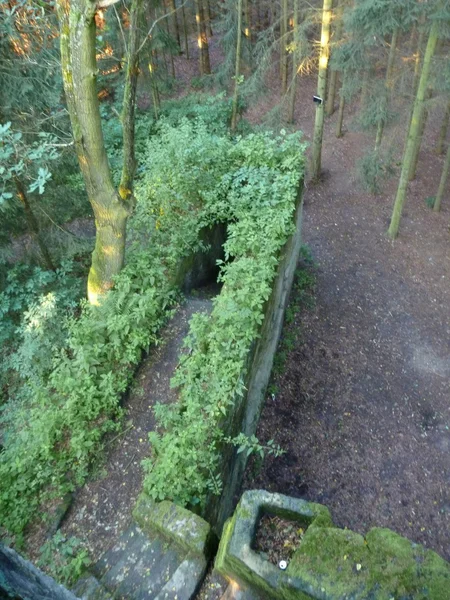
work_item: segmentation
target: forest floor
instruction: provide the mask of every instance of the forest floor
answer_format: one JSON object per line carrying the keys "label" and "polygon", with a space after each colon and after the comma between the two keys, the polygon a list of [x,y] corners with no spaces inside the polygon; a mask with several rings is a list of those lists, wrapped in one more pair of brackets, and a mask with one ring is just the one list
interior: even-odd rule
{"label": "forest floor", "polygon": [[[267,458],[261,468],[253,462],[247,470],[244,488],[264,488],[328,505],[336,524],[364,533],[372,526],[388,527],[450,559],[450,401],[448,381],[450,374],[450,249],[448,193],[441,214],[434,213],[425,205],[425,197],[436,194],[443,160],[432,152],[440,121],[438,110],[430,118],[424,139],[416,180],[410,184],[399,237],[394,243],[386,237],[399,173],[386,183],[382,194],[374,197],[363,190],[355,175],[355,163],[375,140],[370,134],[347,130],[341,140],[334,137],[336,114],[326,121],[322,163],[324,176],[318,185],[309,184],[305,190],[304,237],[316,262],[315,308],[299,310],[292,323],[284,326],[282,349],[287,352],[283,368],[273,378],[257,434],[263,442],[273,437],[287,452],[281,459]],[[315,90],[315,78],[302,79],[296,124],[311,139],[315,108],[311,101]],[[384,134],[387,145],[395,139],[401,152],[404,131],[394,126]],[[263,110],[257,105],[248,116],[255,121]],[[291,307],[296,310],[295,290],[291,298]],[[347,122],[354,116],[346,114]]]}

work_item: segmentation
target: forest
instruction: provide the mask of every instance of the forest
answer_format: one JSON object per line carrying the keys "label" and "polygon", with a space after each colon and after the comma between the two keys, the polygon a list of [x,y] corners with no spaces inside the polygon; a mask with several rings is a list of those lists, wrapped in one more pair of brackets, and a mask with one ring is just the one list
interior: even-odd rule
{"label": "forest", "polygon": [[[364,533],[369,526],[388,527],[449,559],[450,343],[449,339],[450,1],[443,0],[0,0],[0,437],[0,539],[66,585],[71,585],[119,534],[141,489],[154,501],[170,500],[204,515],[212,497],[223,493],[222,459],[228,448],[249,458],[240,489],[265,489],[328,505],[338,525]],[[224,424],[247,389],[248,354],[258,340],[283,249],[295,231],[294,221],[300,195],[303,199],[303,244],[256,435],[228,431]],[[185,274],[217,243],[205,231],[222,239],[202,284],[186,284]]]}

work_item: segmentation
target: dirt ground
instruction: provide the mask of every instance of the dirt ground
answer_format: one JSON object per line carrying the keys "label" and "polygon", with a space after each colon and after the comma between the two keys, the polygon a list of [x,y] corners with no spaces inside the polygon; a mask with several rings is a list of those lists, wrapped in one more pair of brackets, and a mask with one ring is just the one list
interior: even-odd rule
{"label": "dirt ground", "polygon": [[[294,347],[289,351],[282,373],[274,377],[275,397],[268,394],[257,434],[263,442],[273,437],[288,452],[279,459],[267,458],[259,474],[250,463],[244,488],[265,488],[328,505],[336,524],[363,533],[373,526],[389,527],[450,559],[450,319],[450,276],[449,193],[445,197],[442,213],[436,214],[426,207],[425,198],[436,193],[443,161],[432,152],[441,116],[437,110],[427,126],[416,182],[411,182],[399,237],[394,243],[386,237],[398,175],[388,183],[382,195],[376,197],[364,192],[355,177],[355,162],[374,140],[372,135],[349,130],[340,140],[334,137],[335,114],[326,123],[323,153],[324,180],[317,185],[308,185],[305,192],[304,237],[316,262],[316,308],[297,313],[294,323],[285,326],[284,334],[295,338]],[[306,104],[300,103],[296,123],[310,137],[314,110],[310,98],[314,92],[314,80],[301,85]],[[401,127],[386,131],[386,144],[397,139],[399,152],[403,143]]]}

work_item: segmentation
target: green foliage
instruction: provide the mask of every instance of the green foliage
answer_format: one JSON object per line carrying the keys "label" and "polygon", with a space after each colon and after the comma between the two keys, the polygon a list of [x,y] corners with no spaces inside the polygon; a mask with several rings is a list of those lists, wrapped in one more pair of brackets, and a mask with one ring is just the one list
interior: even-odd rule
{"label": "green foliage", "polygon": [[393,166],[392,150],[385,153],[373,150],[367,153],[358,161],[356,166],[359,179],[363,187],[373,194],[379,194],[382,188],[382,184],[396,172]]}
{"label": "green foliage", "polygon": [[79,578],[86,569],[90,566],[91,562],[87,550],[83,548],[81,540],[75,537],[66,538],[61,531],[57,531],[57,533],[41,547],[39,559],[36,564],[43,569],[61,584],[68,586],[72,586]]}
{"label": "green foliage", "polygon": [[55,147],[55,138],[51,134],[42,132],[37,135],[39,139],[30,144],[25,143],[21,132],[14,132],[11,128],[11,121],[0,125],[0,211],[4,211],[8,201],[13,197],[14,193],[9,189],[15,178],[29,181],[28,193],[38,190],[39,194],[43,194],[46,184],[51,178],[51,173],[48,168],[47,163],[55,160],[59,157]]}
{"label": "green foliage", "polygon": [[[180,226],[180,213],[186,221],[185,237],[197,222],[205,226],[220,221],[228,222],[228,237],[219,279],[223,284],[222,292],[215,299],[212,315],[196,314],[191,321],[189,334],[185,342],[191,353],[179,367],[172,383],[179,391],[179,402],[175,405],[159,405],[155,411],[159,424],[167,432],[149,434],[154,456],[143,464],[148,473],[143,486],[153,499],[171,498],[182,504],[204,504],[208,493],[220,493],[221,485],[219,467],[222,447],[229,440],[222,429],[224,420],[237,399],[244,393],[248,351],[258,334],[263,318],[264,305],[271,292],[271,284],[277,267],[279,251],[292,231],[292,218],[299,181],[302,172],[304,145],[298,143],[298,135],[274,137],[269,134],[252,134],[233,143],[227,138],[208,135],[202,122],[193,124],[186,121],[176,129],[166,127],[159,142],[150,148],[151,164],[156,161],[155,170],[165,169],[158,184],[149,176],[148,185],[152,187],[155,202],[162,214],[161,228]],[[261,452],[257,442],[246,440],[246,449],[254,448]],[[181,173],[175,175],[170,167],[176,161]]]}
{"label": "green foliage", "polygon": [[[186,501],[204,498],[205,492],[218,489],[217,456],[223,435],[219,422],[237,394],[243,393],[244,359],[262,321],[262,306],[268,297],[277,263],[277,255],[291,229],[295,195],[302,166],[304,145],[299,144],[298,136],[252,135],[234,140],[226,136],[211,134],[202,120],[181,118],[174,127],[163,120],[157,126],[158,134],[149,138],[146,160],[142,167],[145,175],[136,187],[138,205],[130,224],[128,263],[117,278],[115,287],[99,308],[83,304],[74,315],[62,319],[58,303],[46,290],[48,276],[40,274],[31,298],[22,298],[20,282],[10,281],[5,291],[3,315],[20,331],[8,371],[10,393],[3,408],[4,448],[0,455],[0,521],[13,534],[18,534],[43,503],[81,484],[101,446],[103,434],[118,427],[121,397],[145,348],[158,341],[158,332],[176,298],[179,281],[178,267],[181,258],[201,249],[199,231],[219,221],[229,222],[229,236],[225,249],[228,262],[222,266],[223,293],[217,298],[210,328],[209,318],[199,315],[193,320],[189,341],[194,351],[189,361],[179,370],[177,385],[184,387],[179,408],[158,409],[160,422],[170,425],[170,433],[155,444],[155,452],[165,457],[152,468],[152,497],[171,496]],[[205,452],[198,465],[192,455],[200,439]],[[205,405],[201,381],[208,381],[210,401]],[[40,327],[47,342],[40,348]]]}

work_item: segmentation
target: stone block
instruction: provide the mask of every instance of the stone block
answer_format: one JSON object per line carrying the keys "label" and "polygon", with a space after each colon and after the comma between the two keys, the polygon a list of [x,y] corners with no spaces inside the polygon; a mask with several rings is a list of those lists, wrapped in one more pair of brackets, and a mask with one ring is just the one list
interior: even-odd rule
{"label": "stone block", "polygon": [[162,534],[165,538],[173,541],[189,553],[211,557],[217,545],[216,539],[208,523],[196,514],[169,501],[155,502],[143,492],[139,497],[133,512],[133,517],[142,529],[151,533],[156,532]]}
{"label": "stone block", "polygon": [[[436,553],[412,542],[387,529],[374,528],[364,537],[352,531],[333,527],[328,509],[324,506],[265,492],[253,491],[244,493],[233,517],[226,523],[215,566],[221,574],[253,589],[269,598],[284,600],[450,600],[450,565]],[[287,567],[286,571],[282,571],[257,554],[252,547],[258,522],[263,513],[270,513],[301,522],[306,528],[303,538]]]}

